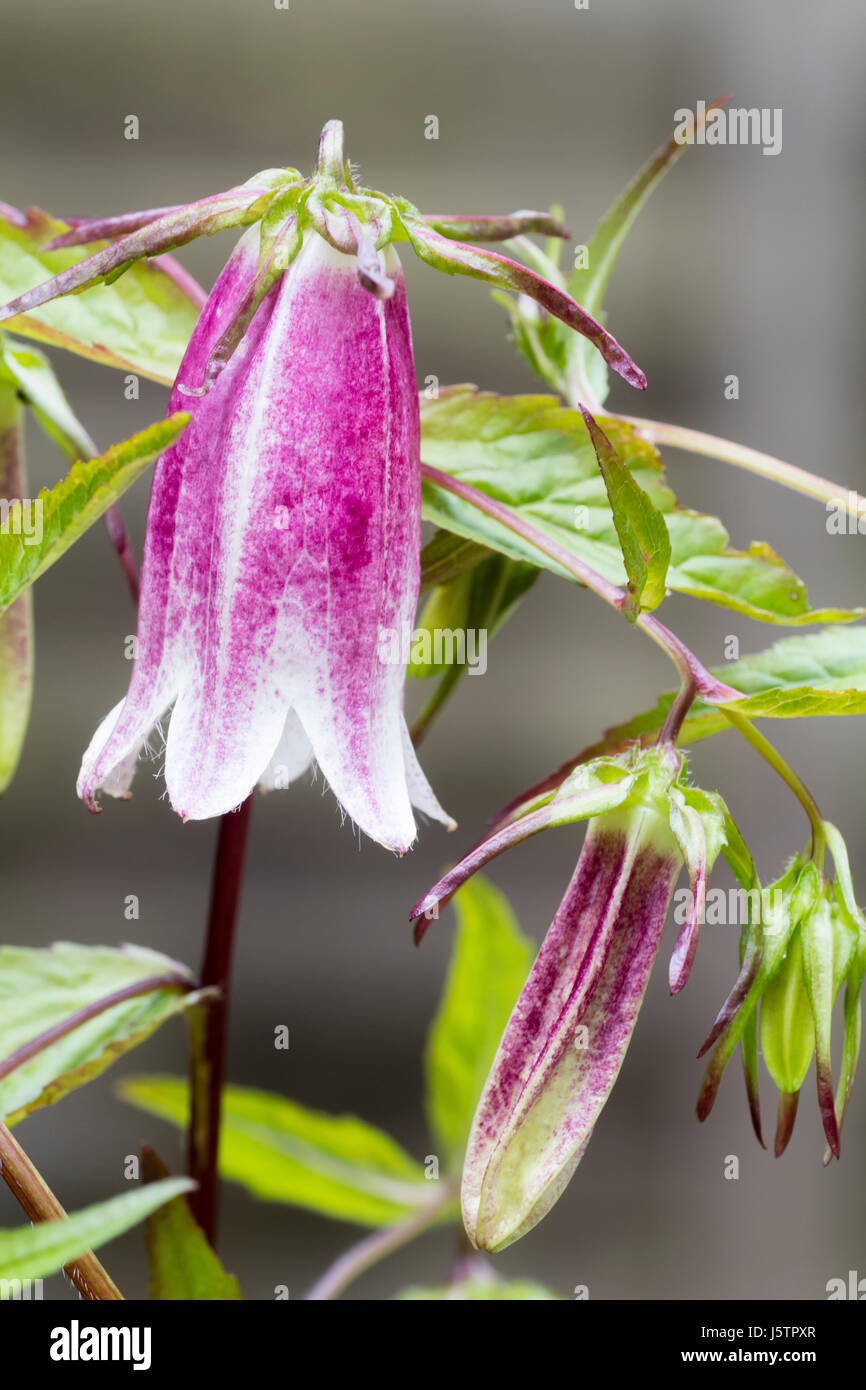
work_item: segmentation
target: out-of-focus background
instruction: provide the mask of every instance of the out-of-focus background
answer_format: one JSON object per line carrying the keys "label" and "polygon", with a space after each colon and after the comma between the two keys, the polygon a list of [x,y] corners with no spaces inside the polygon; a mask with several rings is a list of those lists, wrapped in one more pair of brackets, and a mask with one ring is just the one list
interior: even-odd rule
{"label": "out-of-focus background", "polygon": [[[738,105],[783,109],[783,152],[772,158],[751,146],[689,150],[643,213],[613,278],[609,324],[650,377],[642,401],[617,380],[612,405],[731,436],[862,490],[866,348],[862,319],[866,21],[846,0],[807,7],[769,1],[619,0],[498,0],[494,3],[296,0],[283,12],[269,0],[78,0],[60,7],[5,0],[2,19],[0,198],[65,214],[102,214],[183,201],[227,187],[270,165],[310,166],[322,122],[342,117],[350,155],[372,185],[403,193],[426,210],[506,211],[560,201],[579,241],[652,149],[671,133],[675,110],[731,90]],[[468,679],[422,750],[426,772],[461,826],[453,839],[431,826],[401,863],[341,825],[333,795],[305,782],[256,805],[234,987],[229,1072],[235,1082],[273,1089],[323,1110],[356,1112],[391,1131],[419,1158],[431,1151],[419,1099],[422,1043],[442,982],[453,918],[447,914],[416,953],[407,926],[408,907],[504,801],[671,685],[665,659],[591,596],[546,576],[491,647],[488,674]],[[827,1279],[866,1268],[866,1075],[855,1090],[840,1163],[826,1169],[810,1077],[790,1150],[778,1163],[754,1141],[736,1061],[704,1127],[693,1116],[702,1067],[694,1056],[737,969],[736,929],[707,927],[688,990],[672,1002],[660,963],[621,1076],[575,1180],[550,1218],[496,1261],[502,1273],[540,1278],[566,1295],[584,1283],[593,1298],[824,1298]],[[37,688],[32,724],[20,771],[0,810],[4,942],[137,941],[197,964],[216,826],[179,823],[145,764],[131,799],[90,818],[73,795],[78,762],[98,720],[126,689],[125,639],[135,619],[103,529],[98,526],[37,584]],[[97,1082],[25,1122],[18,1134],[70,1210],[124,1189],[123,1161],[146,1138],[179,1167],[178,1134],[117,1102],[112,1087],[121,1072],[182,1069],[185,1036],[176,1022]],[[737,544],[763,538],[784,552],[810,585],[813,602],[854,605],[864,597],[864,538],[828,536],[823,506],[717,463],[668,453],[670,475],[684,503],[723,514]],[[419,373],[504,391],[536,388],[484,286],[407,265]],[[250,1299],[270,1299],[277,1284],[298,1296],[358,1231],[225,1189],[222,1253]],[[696,779],[724,792],[769,880],[806,835],[804,816],[782,785],[730,732],[695,750]],[[860,892],[866,894],[862,720],[773,727],[772,732],[848,839]],[[122,375],[58,352],[55,362],[81,419],[103,447],[160,417],[167,393],[143,382],[140,401],[124,401]],[[540,940],[571,871],[580,838],[576,828],[537,838],[495,867],[526,929]],[[725,637],[735,634],[745,655],[786,634],[675,596],[664,615],[709,664],[722,660]],[[350,1297],[384,1298],[403,1283],[441,1281],[453,1256],[453,1235],[435,1233],[361,1280]],[[140,1230],[107,1248],[105,1262],[130,1297],[146,1295]],[[208,285],[231,248],[231,233],[187,249],[183,261]],[[33,431],[28,444],[34,487],[57,479],[62,462]],[[142,480],[123,504],[140,547],[148,491]],[[21,1219],[3,1188],[0,1227]],[[126,895],[140,896],[140,921],[123,919]],[[740,400],[724,400],[724,376],[739,375]],[[274,1051],[276,1025],[290,1027],[290,1051]],[[140,117],[140,141],[124,140],[126,115]],[[439,141],[425,139],[426,116],[439,117]],[[725,1180],[726,1156],[739,1157],[739,1180]]]}

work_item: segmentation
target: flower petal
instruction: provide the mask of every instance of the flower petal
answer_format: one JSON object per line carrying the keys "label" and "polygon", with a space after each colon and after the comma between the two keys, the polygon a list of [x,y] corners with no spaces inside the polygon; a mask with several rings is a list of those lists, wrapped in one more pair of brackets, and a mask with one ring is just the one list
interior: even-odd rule
{"label": "flower petal", "polygon": [[653,812],[616,812],[591,822],[574,876],[508,1024],[476,1111],[464,1168],[462,1203],[466,1230],[477,1247],[499,1251],[532,1228],[558,1199],[581,1157],[624,1058],[658,946],[681,858],[664,822]]}
{"label": "flower petal", "polygon": [[[191,565],[186,546],[190,535],[209,534],[207,510],[198,491],[191,497],[188,449],[175,446],[158,461],[152,486],[142,572],[135,660],[128,695],[101,723],[84,756],[78,782],[78,794],[94,811],[99,787],[115,797],[128,795],[137,755],[152,728],[178,694],[183,677],[188,642],[184,641],[190,607],[189,594],[179,582],[177,570]],[[226,317],[241,297],[257,262],[257,231],[244,235],[223,271],[200,319],[183,362],[204,365],[211,345],[219,336]],[[194,418],[188,429],[200,429],[200,419]],[[176,409],[175,392],[168,410]]]}

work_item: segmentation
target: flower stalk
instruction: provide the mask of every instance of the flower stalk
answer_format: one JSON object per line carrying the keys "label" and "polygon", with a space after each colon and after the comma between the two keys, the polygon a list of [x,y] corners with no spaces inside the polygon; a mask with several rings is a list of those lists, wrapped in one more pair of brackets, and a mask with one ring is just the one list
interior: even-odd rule
{"label": "flower stalk", "polygon": [[248,798],[237,811],[222,816],[218,833],[205,947],[201,972],[201,986],[213,988],[214,996],[203,1004],[203,1018],[191,1020],[191,1106],[188,1139],[188,1172],[198,1185],[189,1199],[194,1215],[212,1246],[216,1238],[219,1178],[218,1165],[223,1086],[225,1077],[231,968],[253,798]]}

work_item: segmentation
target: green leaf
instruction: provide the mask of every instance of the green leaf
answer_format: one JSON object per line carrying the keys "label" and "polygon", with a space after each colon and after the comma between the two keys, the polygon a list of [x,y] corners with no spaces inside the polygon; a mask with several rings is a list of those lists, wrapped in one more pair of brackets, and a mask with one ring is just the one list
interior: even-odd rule
{"label": "green leaf", "polygon": [[[91,289],[85,294],[59,299],[9,321],[8,327],[18,334],[62,347],[101,363],[149,377],[169,386],[173,382],[199,313],[199,307],[155,260],[136,263],[113,284]],[[20,221],[9,215],[0,217],[0,303],[6,303],[100,249],[106,242],[48,252],[42,248],[52,239],[69,230],[68,224],[37,209],[31,209]]]}
{"label": "green leaf", "polygon": [[426,1101],[429,1123],[436,1142],[442,1148],[448,1170],[459,1173],[475,1108],[508,1018],[528,975],[535,952],[534,944],[523,935],[505,897],[479,874],[462,887],[454,898],[457,926],[447,980],[438,1011],[430,1031],[425,1054]]}
{"label": "green leaf", "polygon": [[[442,392],[436,401],[421,400],[423,462],[473,486],[506,505],[611,582],[623,586],[627,580],[621,548],[604,483],[582,415],[549,396],[502,397],[461,385]],[[719,519],[679,508],[666,481],[659,456],[650,443],[625,421],[602,417],[599,423],[636,482],[664,518],[672,545],[666,586],[762,621],[794,626],[819,621],[846,621],[866,610],[810,610],[805,585],[768,546],[755,542],[746,553],[729,549],[727,532]],[[532,544],[466,502],[425,479],[422,496],[424,518],[468,540],[573,579],[569,573]]]}
{"label": "green leaf", "polygon": [[[223,1091],[223,1118],[220,1140],[220,1174],[243,1185],[252,1194],[263,1199],[307,1208],[331,1217],[373,1227],[390,1225],[436,1199],[435,1185],[424,1180],[423,1169],[383,1132],[352,1116],[332,1116],[309,1110],[284,1098],[261,1091],[230,1086]],[[188,1120],[188,1087],[185,1081],[168,1077],[141,1077],[122,1081],[118,1093],[144,1111],[185,1128]]]}
{"label": "green leaf", "polygon": [[91,457],[99,452],[90,437],[73,412],[48,359],[42,352],[26,344],[21,344],[0,332],[0,381],[8,381],[26,402],[47,434],[73,461]]}
{"label": "green leaf", "polygon": [[115,949],[60,942],[47,950],[0,946],[0,1114],[10,1126],[33,1111],[55,1101],[103,1072],[112,1062],[151,1035],[167,1019],[198,1003],[203,995],[191,989],[192,978],[184,966],[158,953],[129,945]]}
{"label": "green leaf", "polygon": [[[157,1301],[236,1301],[242,1299],[237,1279],[227,1273],[194,1218],[185,1195],[179,1195],[148,1216],[145,1237],[149,1261],[151,1297]],[[143,1152],[143,1176],[147,1184],[167,1179],[169,1175],[165,1166],[152,1150],[146,1148]]]}
{"label": "green leaf", "polygon": [[445,530],[438,530],[423,548],[421,556],[421,593],[445,583],[478,565],[494,553],[488,549]]}
{"label": "green leaf", "polygon": [[[653,154],[614,202],[599,222],[587,246],[586,265],[576,267],[566,281],[568,292],[581,303],[588,313],[603,323],[605,317],[603,308],[605,294],[611,273],[627,236],[639,213],[666,173],[689,146],[671,138]],[[600,407],[608,395],[609,381],[607,367],[597,353],[584,351],[586,344],[577,340],[576,334],[564,341],[569,380],[574,399],[583,399]]]}
{"label": "green leaf", "polygon": [[52,1275],[90,1250],[105,1244],[131,1228],[157,1208],[179,1194],[190,1190],[195,1185],[187,1178],[177,1178],[133,1190],[58,1220],[0,1231],[0,1279],[9,1280],[35,1279]]}
{"label": "green leaf", "polygon": [[68,474],[51,490],[43,489],[36,500],[37,508],[29,520],[19,521],[18,525],[0,533],[0,612],[48,568],[111,506],[141,474],[147,466],[176,440],[191,418],[186,412],[178,412],[87,462],[75,463]]}
{"label": "green leaf", "polygon": [[641,611],[655,609],[665,597],[665,580],[671,557],[671,544],[664,518],[624,464],[606,436],[589,413],[581,411],[592,440],[607,492],[628,578],[628,601],[623,612],[634,621]]}
{"label": "green leaf", "polygon": [[[32,594],[24,593],[0,616],[0,794],[7,789],[18,765],[29,719],[33,681],[33,615]],[[0,361],[0,499],[21,498],[27,493],[23,451],[23,408],[16,390],[4,378]],[[3,338],[0,334],[0,353],[3,348]]]}
{"label": "green leaf", "polygon": [[[765,651],[712,669],[712,673],[743,693],[743,698],[728,702],[728,707],[752,719],[770,718],[834,717],[866,713],[866,626],[827,628],[819,632],[784,638]],[[660,729],[674,697],[673,693],[662,696],[655,707],[606,732],[603,748],[615,747],[627,739],[651,736]],[[720,709],[697,700],[686,718],[679,739],[686,745],[717,734],[731,726]]]}
{"label": "green leaf", "polygon": [[432,590],[422,612],[416,621],[407,673],[412,679],[440,676],[438,684],[411,726],[410,734],[416,747],[467,671],[482,675],[487,669],[487,645],[489,640],[506,621],[541,573],[535,566],[517,562],[479,547],[472,547],[482,558],[473,568],[462,570]]}
{"label": "green leaf", "polygon": [[559,1300],[561,1296],[542,1285],[529,1280],[507,1281],[477,1277],[450,1284],[430,1287],[412,1286],[395,1295],[396,1300],[407,1301],[539,1301]]}

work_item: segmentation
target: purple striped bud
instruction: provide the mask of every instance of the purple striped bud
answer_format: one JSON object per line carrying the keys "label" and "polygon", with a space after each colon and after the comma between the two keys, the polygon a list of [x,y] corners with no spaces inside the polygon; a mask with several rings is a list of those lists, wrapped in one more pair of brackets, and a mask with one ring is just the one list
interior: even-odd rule
{"label": "purple striped bud", "polygon": [[672,891],[683,865],[690,870],[692,908],[675,947],[671,970],[672,991],[683,986],[694,954],[706,880],[715,858],[733,831],[720,799],[686,784],[684,759],[668,744],[582,765],[555,792],[494,832],[417,904],[415,915],[429,917],[466,877],[512,844],[547,827],[590,817],[585,842],[573,877],[507,1025],[476,1110],[464,1164],[462,1198],[464,1223],[472,1243],[483,1249],[500,1250],[530,1230],[557,1201],[578,1164],[625,1057],[662,934]]}

